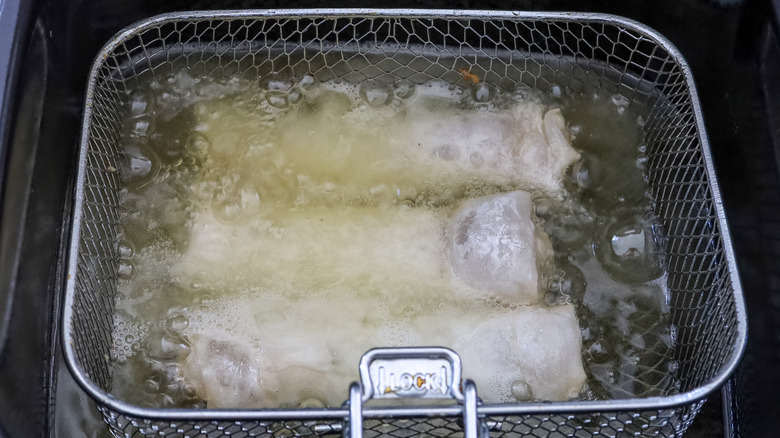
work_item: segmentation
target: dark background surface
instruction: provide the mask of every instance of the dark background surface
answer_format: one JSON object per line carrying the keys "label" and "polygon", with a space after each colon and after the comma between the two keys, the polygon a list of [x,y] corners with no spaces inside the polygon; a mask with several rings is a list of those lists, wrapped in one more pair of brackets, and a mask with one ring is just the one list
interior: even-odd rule
{"label": "dark background surface", "polygon": [[60,361],[58,341],[59,301],[62,294],[62,237],[67,233],[81,112],[89,67],[100,47],[125,25],[161,12],[191,9],[326,7],[399,7],[464,9],[559,10],[613,13],[634,19],[656,29],[678,47],[693,69],[730,227],[748,310],[750,337],[744,361],[722,395],[717,392],[710,397],[686,437],[745,436],[770,436],[780,429],[780,372],[780,236],[780,57],[778,0],[642,0],[570,0],[472,1],[414,0],[366,4],[358,1],[144,0],[0,0],[0,64],[0,98],[0,328],[0,436],[21,437],[50,436],[102,436],[106,433],[86,395],[79,390]]}

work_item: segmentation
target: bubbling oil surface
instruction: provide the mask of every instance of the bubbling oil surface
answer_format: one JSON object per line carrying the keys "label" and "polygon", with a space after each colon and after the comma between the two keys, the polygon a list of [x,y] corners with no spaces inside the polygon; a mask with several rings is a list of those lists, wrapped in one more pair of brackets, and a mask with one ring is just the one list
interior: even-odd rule
{"label": "bubbling oil surface", "polygon": [[[654,396],[675,392],[674,331],[670,324],[660,226],[654,217],[645,179],[645,150],[642,141],[644,109],[631,106],[624,97],[596,93],[570,94],[556,86],[549,95],[526,89],[510,92],[482,83],[466,86],[433,81],[428,83],[366,81],[356,85],[335,80],[321,83],[309,75],[294,78],[268,75],[260,79],[199,77],[182,72],[167,77],[148,79],[128,94],[122,137],[123,156],[119,171],[123,186],[119,281],[113,338],[114,392],[127,402],[154,407],[205,407],[181,373],[181,359],[189,352],[192,334],[215,329],[262,349],[263,338],[242,328],[254,325],[253,318],[316,320],[326,325],[355,314],[369,315],[353,329],[358,332],[375,332],[382,345],[414,345],[418,341],[407,328],[416,315],[456,312],[485,315],[522,309],[518,304],[494,299],[463,300],[445,290],[415,293],[412,278],[404,290],[384,290],[377,285],[377,293],[342,292],[348,305],[341,314],[323,315],[321,306],[296,306],[295,293],[283,295],[246,280],[238,271],[227,275],[180,276],[176,268],[193,240],[193,228],[206,205],[221,224],[255,226],[283,233],[272,217],[280,209],[359,207],[424,209],[436,217],[446,217],[460,200],[523,188],[510,185],[488,184],[471,178],[447,189],[402,178],[369,184],[307,173],[289,164],[275,145],[280,135],[296,132],[296,117],[320,116],[326,124],[329,112],[352,111],[356,118],[390,119],[415,108],[444,112],[498,113],[527,99],[561,109],[573,137],[572,145],[583,157],[565,174],[563,196],[553,197],[534,192],[535,216],[552,239],[555,263],[539,273],[544,285],[544,306],[575,303],[582,333],[582,356],[588,381],[579,398],[600,399]],[[221,128],[233,146],[211,144],[203,132],[228,114],[233,124]],[[339,287],[337,282],[297,291],[298,296],[326,295]],[[289,407],[327,405],[314,389]],[[236,163],[267,155],[266,164],[249,172]],[[443,161],[451,160],[462,151],[443,147],[436,155]],[[331,155],[334,162],[340,160],[337,138]],[[487,157],[472,153],[472,162],[483,162]],[[392,297],[415,295],[411,302]],[[260,296],[262,304],[246,307]],[[509,393],[503,401],[515,401]],[[252,312],[262,308],[262,317]]]}

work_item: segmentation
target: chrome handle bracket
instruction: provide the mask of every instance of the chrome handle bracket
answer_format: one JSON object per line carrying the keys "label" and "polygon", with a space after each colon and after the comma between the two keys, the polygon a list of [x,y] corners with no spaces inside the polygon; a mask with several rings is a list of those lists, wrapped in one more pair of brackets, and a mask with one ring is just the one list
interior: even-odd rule
{"label": "chrome handle bracket", "polygon": [[479,421],[477,409],[479,403],[475,383],[469,379],[461,382],[462,369],[460,357],[452,350],[441,347],[409,347],[407,348],[382,348],[369,350],[362,356],[359,367],[362,382],[353,382],[349,389],[349,417],[346,424],[344,436],[350,438],[362,438],[363,426],[363,405],[370,400],[383,399],[417,398],[432,399],[454,399],[462,405],[464,436],[468,438],[476,438],[485,434],[479,432],[488,430]]}

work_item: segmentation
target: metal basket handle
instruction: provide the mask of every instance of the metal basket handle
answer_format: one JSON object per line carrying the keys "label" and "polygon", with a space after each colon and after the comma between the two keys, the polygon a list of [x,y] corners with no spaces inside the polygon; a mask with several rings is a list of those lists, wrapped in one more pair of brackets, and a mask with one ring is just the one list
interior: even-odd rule
{"label": "metal basket handle", "polygon": [[359,367],[361,382],[352,382],[349,391],[349,416],[344,435],[350,438],[362,438],[363,424],[363,403],[373,399],[419,398],[434,399],[455,399],[462,405],[464,437],[469,438],[477,438],[480,429],[477,413],[478,398],[474,381],[464,380],[461,387],[461,361],[456,352],[442,347],[412,347],[410,348],[382,348],[369,350],[362,356]]}

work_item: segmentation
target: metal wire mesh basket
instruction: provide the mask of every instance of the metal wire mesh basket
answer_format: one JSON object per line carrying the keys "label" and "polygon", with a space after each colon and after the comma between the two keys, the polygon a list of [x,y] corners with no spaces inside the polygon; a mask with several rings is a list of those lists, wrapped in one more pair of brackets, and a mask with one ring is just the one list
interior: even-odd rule
{"label": "metal wire mesh basket", "polygon": [[[351,82],[388,77],[422,83],[431,79],[458,80],[455,64],[466,64],[485,81],[508,90],[522,85],[549,92],[555,85],[572,90],[598,89],[623,95],[633,103],[652,106],[645,125],[650,189],[665,233],[672,323],[679,329],[674,354],[679,364],[679,392],[668,396],[598,401],[480,405],[477,409],[481,432],[490,436],[611,437],[625,436],[666,437],[683,435],[707,395],[722,384],[736,365],[746,340],[746,322],[743,302],[695,90],[687,64],[668,41],[643,25],[619,17],[589,14],[430,11],[306,10],[202,12],[168,14],[145,20],[121,32],[102,49],[91,71],[84,117],[63,326],[66,361],[76,379],[96,401],[114,436],[187,436],[212,437],[298,436],[340,434],[349,415],[349,408],[274,410],[198,410],[141,408],[112,397],[110,351],[119,256],[118,250],[120,182],[115,171],[121,154],[119,136],[123,99],[140,74],[166,75],[181,67],[195,70],[218,69],[220,74],[272,71],[296,74],[312,73],[320,80],[339,78]],[[369,436],[456,436],[464,434],[460,405],[394,408],[364,407],[364,430]],[[338,62],[320,62],[324,55],[337,56]]]}

